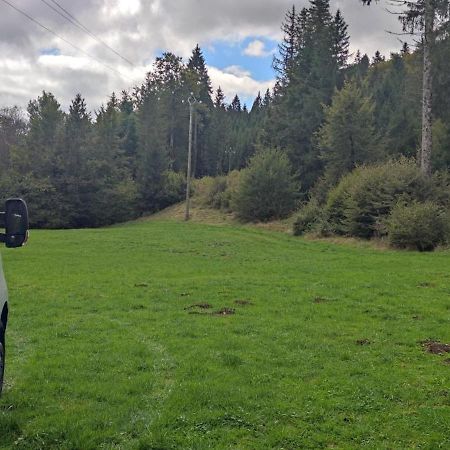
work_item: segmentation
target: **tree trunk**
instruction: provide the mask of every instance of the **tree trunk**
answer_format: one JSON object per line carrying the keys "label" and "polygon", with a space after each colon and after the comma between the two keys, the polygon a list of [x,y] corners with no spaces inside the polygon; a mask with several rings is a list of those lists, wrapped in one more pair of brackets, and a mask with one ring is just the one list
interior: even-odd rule
{"label": "tree trunk", "polygon": [[422,173],[429,176],[431,172],[432,136],[432,71],[431,52],[434,42],[434,25],[435,11],[431,0],[425,0],[425,26],[423,44],[423,92],[422,115],[422,139],[420,165]]}

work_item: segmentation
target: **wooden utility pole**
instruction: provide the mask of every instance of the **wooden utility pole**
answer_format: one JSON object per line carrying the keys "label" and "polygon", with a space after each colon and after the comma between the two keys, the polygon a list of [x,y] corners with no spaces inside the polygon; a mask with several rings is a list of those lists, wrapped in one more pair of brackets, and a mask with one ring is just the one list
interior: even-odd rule
{"label": "wooden utility pole", "polygon": [[186,197],[186,202],[185,221],[188,221],[190,218],[190,195],[191,173],[192,147],[192,141],[193,129],[192,131],[193,123],[194,105],[196,102],[195,96],[192,96],[188,99],[190,115],[189,126],[189,136],[188,153],[187,174]]}

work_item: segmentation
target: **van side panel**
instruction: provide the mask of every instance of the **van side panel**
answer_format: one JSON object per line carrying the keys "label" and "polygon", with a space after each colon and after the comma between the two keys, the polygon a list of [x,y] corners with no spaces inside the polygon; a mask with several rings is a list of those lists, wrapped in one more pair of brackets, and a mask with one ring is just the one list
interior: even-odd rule
{"label": "van side panel", "polygon": [[4,329],[6,329],[7,313],[7,302],[8,298],[7,293],[7,289],[6,282],[4,276],[2,265],[1,256],[0,258],[0,318],[3,324]]}

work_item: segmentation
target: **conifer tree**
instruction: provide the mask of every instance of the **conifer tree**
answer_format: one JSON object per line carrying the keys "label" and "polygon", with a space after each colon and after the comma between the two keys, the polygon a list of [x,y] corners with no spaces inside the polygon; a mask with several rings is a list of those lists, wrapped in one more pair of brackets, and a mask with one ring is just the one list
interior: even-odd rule
{"label": "conifer tree", "polygon": [[[423,67],[422,100],[422,139],[420,157],[420,165],[423,174],[430,175],[433,143],[432,138],[432,88],[433,84],[432,67],[432,52],[437,39],[446,34],[450,16],[450,4],[449,0],[413,0],[409,1],[393,0],[394,3],[405,8],[403,12],[399,17],[403,25],[403,30],[412,34],[419,32],[422,37]],[[373,0],[362,0],[364,4],[371,4]]]}
{"label": "conifer tree", "polygon": [[359,86],[354,82],[348,82],[341,91],[336,92],[331,105],[325,109],[325,121],[319,133],[319,143],[322,157],[325,163],[326,176],[328,181],[333,184],[339,180],[344,174],[351,171],[358,165],[365,163],[376,161],[378,157],[377,150],[378,139],[375,131],[374,110],[374,105],[370,98],[366,97]]}
{"label": "conifer tree", "polygon": [[261,94],[259,91],[258,94],[252,106],[251,111],[252,114],[258,114],[261,112],[263,105],[262,101]]}
{"label": "conifer tree", "polygon": [[231,103],[229,106],[228,110],[232,112],[240,113],[242,110],[241,102],[239,96],[236,94]]}
{"label": "conifer tree", "polygon": [[211,170],[211,165],[215,164],[211,162],[212,156],[207,154],[210,149],[210,144],[211,137],[209,132],[210,128],[211,112],[213,105],[211,97],[212,93],[211,81],[207,69],[205,59],[198,44],[194,49],[187,65],[188,78],[190,81],[190,89],[197,100],[195,107],[194,122],[193,157],[193,172],[194,176],[202,176],[207,174]]}
{"label": "conifer tree", "polygon": [[283,33],[283,39],[281,43],[278,47],[278,55],[274,57],[272,65],[277,75],[278,84],[283,86],[289,82],[289,73],[298,51],[299,29],[299,18],[295,6],[292,6],[292,9],[287,12],[283,23],[281,29]]}

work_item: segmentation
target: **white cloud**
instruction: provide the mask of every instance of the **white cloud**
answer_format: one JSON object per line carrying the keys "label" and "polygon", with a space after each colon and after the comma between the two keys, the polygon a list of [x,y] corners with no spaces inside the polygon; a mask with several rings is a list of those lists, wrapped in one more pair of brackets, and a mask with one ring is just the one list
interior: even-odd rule
{"label": "white cloud", "polygon": [[248,45],[244,50],[243,54],[247,56],[256,57],[266,57],[274,53],[274,51],[270,51],[266,50],[265,44],[263,41],[256,39],[249,43]]}
{"label": "white cloud", "polygon": [[106,14],[112,15],[131,16],[136,15],[141,9],[141,4],[140,0],[116,0],[115,5],[111,8],[109,4],[107,4],[111,2],[106,3],[103,8]]}
{"label": "white cloud", "polygon": [[[292,0],[188,0],[77,0],[76,4],[71,0],[59,0],[62,6],[71,12],[90,30],[128,59],[135,63],[133,68],[98,42],[80,31],[42,3],[35,0],[22,0],[16,5],[43,24],[103,62],[119,71],[120,75],[85,57],[68,45],[40,28],[0,1],[0,106],[15,104],[25,107],[29,100],[38,96],[43,89],[51,90],[65,108],[78,91],[85,96],[89,107],[95,109],[114,91],[119,92],[142,81],[151,63],[160,51],[169,50],[184,57],[188,56],[198,42],[204,49],[218,41],[234,44],[259,35],[246,49],[248,55],[257,56],[266,50],[262,44],[266,39],[281,39],[280,26],[285,13],[292,6]],[[352,51],[358,48],[372,56],[377,49],[385,54],[400,47],[396,37],[386,34],[384,30],[399,30],[397,18],[384,11],[382,4],[364,8],[357,0],[332,0],[332,7],[340,7],[349,25],[349,32],[352,38]],[[229,96],[235,93],[254,95],[273,82],[258,82],[245,70],[233,66],[222,71],[212,68],[211,77],[221,83]],[[59,48],[60,55],[43,55],[42,49]],[[307,6],[307,0],[298,0],[297,7]]]}
{"label": "white cloud", "polygon": [[220,85],[229,103],[232,99],[237,93],[242,99],[253,99],[257,96],[258,92],[264,93],[268,88],[270,89],[274,86],[275,80],[259,81],[252,78],[250,72],[236,70],[236,65],[231,72],[229,69],[221,70],[215,67],[208,67],[209,72],[214,89],[217,89]]}
{"label": "white cloud", "polygon": [[241,78],[246,77],[251,77],[251,72],[237,65],[232,65],[223,69],[223,72],[234,75]]}

